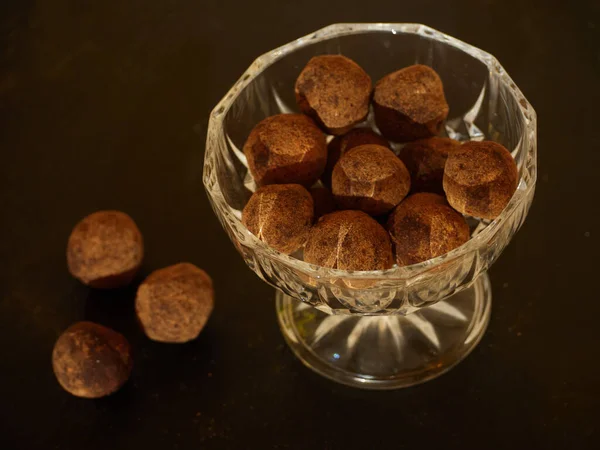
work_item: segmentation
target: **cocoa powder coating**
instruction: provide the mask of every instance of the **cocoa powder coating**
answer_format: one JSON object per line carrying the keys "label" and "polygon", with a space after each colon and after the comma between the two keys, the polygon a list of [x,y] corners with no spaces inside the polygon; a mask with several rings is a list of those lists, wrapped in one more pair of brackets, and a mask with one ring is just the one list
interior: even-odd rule
{"label": "cocoa powder coating", "polygon": [[327,156],[327,148],[325,136],[310,118],[302,114],[281,114],[266,118],[254,127],[245,144],[243,150],[251,173],[258,186],[271,184],[292,183],[302,184],[309,187],[319,179],[325,167]]}
{"label": "cocoa powder coating", "polygon": [[292,253],[301,247],[305,242],[314,217],[314,204],[310,193],[302,186],[295,184],[283,184],[281,185],[270,185],[259,188],[252,196],[244,208],[242,215],[242,221],[249,231],[271,247],[283,253],[288,254]]}
{"label": "cocoa powder coating", "polygon": [[88,286],[99,288],[115,288],[124,286],[130,283],[141,265],[144,252],[142,236],[136,224],[127,214],[117,211],[98,211],[86,217],[75,226],[69,238],[67,246],[67,261],[69,270],[72,275]]}
{"label": "cocoa powder coating", "polygon": [[343,55],[323,55],[313,57],[301,72],[295,84],[296,99],[301,111],[308,115],[326,131],[330,134],[339,135],[346,133],[356,124],[365,120],[368,113],[372,87],[371,77],[356,63]]}
{"label": "cocoa powder coating", "polygon": [[518,172],[516,164],[509,151],[502,145],[492,141],[471,141],[463,144],[456,150],[450,153],[445,168],[443,183],[443,187],[450,205],[461,213],[484,219],[494,219],[502,212],[512,197],[517,187],[518,181]]}
{"label": "cocoa powder coating", "polygon": [[214,305],[214,294],[212,281],[206,272],[190,263],[180,263],[152,272],[138,288],[135,303],[136,315],[146,335],[152,340],[167,343],[183,343],[195,339],[200,333],[211,315]]}

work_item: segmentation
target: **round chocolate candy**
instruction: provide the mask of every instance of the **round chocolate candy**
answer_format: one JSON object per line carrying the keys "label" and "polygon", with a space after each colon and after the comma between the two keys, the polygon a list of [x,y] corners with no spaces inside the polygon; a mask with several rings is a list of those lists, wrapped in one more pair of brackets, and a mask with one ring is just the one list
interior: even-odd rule
{"label": "round chocolate candy", "polygon": [[404,163],[410,174],[411,178],[411,188],[412,192],[431,192],[443,194],[443,177],[445,164],[449,153],[460,146],[460,142],[453,139],[442,137],[431,137],[407,143],[402,149],[400,153],[400,158]]}
{"label": "round chocolate candy", "polygon": [[336,136],[328,145],[328,152],[327,163],[323,174],[321,178],[325,185],[331,186],[331,176],[335,165],[341,156],[351,149],[362,145],[373,144],[390,148],[389,142],[369,128],[354,128],[347,133],[341,136]]}
{"label": "round chocolate candy", "polygon": [[86,217],[75,226],[69,238],[67,246],[67,262],[70,273],[86,285],[97,288],[116,288],[124,286],[130,283],[141,265],[144,252],[142,236],[134,221],[127,214],[117,211],[99,211]]}
{"label": "round chocolate candy", "polygon": [[484,219],[494,219],[502,212],[512,197],[517,187],[518,181],[518,172],[516,164],[509,151],[500,144],[490,141],[471,141],[463,144],[456,150],[450,153],[445,168],[443,185],[448,201],[452,207],[461,213]]}
{"label": "round chocolate candy", "polygon": [[362,211],[339,211],[323,216],[311,230],[304,251],[304,260],[309,263],[329,268],[352,271],[368,271],[389,269],[393,264],[393,258],[390,239],[385,229],[375,220]]}
{"label": "round chocolate candy", "polygon": [[266,118],[254,127],[245,144],[243,150],[248,162],[249,169],[255,181],[259,186],[271,184],[294,183],[301,184],[309,187],[319,179],[325,167],[327,156],[327,148],[325,136],[310,118],[302,114],[281,114]]}
{"label": "round chocolate candy", "polygon": [[295,184],[286,184],[284,185],[270,185],[259,188],[251,197],[243,210],[242,221],[249,231],[271,247],[283,253],[290,254],[300,248],[305,242],[314,217],[314,205],[311,195],[303,186]]}
{"label": "round chocolate candy", "polygon": [[167,343],[184,343],[195,339],[201,332],[208,320],[212,312],[214,304],[214,294],[212,280],[203,270],[190,263],[180,263],[152,272],[139,287],[136,295],[135,306],[136,314],[146,335],[152,340]]}
{"label": "round chocolate candy", "polygon": [[130,345],[124,336],[113,330],[98,324],[90,322],[78,322],[67,329],[59,338],[54,347],[52,357],[53,370],[58,381],[65,390],[76,396],[86,398],[97,398],[106,396],[115,392],[128,380],[133,366],[131,355]]}
{"label": "round chocolate candy", "polygon": [[400,203],[409,192],[411,180],[408,171],[402,162],[392,151],[385,147],[377,145],[364,145],[354,148],[344,154],[335,166],[332,176],[332,189],[336,202],[341,209],[358,209],[375,216],[387,213]]}
{"label": "round chocolate candy", "polygon": [[438,135],[444,122],[448,114],[449,108],[445,98],[442,81],[436,72],[428,66],[420,65],[413,65],[387,75],[376,83],[374,95],[374,111],[375,121],[383,136],[393,141],[403,142]]}
{"label": "round chocolate candy", "polygon": [[388,228],[394,245],[396,261],[399,266],[404,266],[419,263],[442,255],[463,244],[469,240],[470,234],[469,227],[463,216],[451,208],[443,197],[433,193],[418,193],[409,197],[399,205],[391,214],[388,223]]}
{"label": "round chocolate candy", "polygon": [[371,79],[368,75],[360,66],[350,59],[341,55],[323,55],[313,57],[301,72],[295,84],[295,91],[297,102],[302,112],[308,115],[330,134],[339,135],[346,133],[356,124],[365,120],[368,113],[372,87]]}

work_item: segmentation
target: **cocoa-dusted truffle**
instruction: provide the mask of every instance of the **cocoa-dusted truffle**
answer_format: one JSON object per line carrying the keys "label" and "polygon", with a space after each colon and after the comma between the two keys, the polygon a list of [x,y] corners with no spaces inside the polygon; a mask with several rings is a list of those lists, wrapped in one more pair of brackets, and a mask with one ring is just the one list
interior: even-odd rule
{"label": "cocoa-dusted truffle", "polygon": [[344,154],[335,166],[332,176],[332,189],[336,202],[341,209],[358,209],[375,216],[386,213],[395,207],[408,194],[410,187],[410,175],[401,160],[390,149],[377,145],[363,145],[352,149]]}
{"label": "cocoa-dusted truffle", "polygon": [[351,149],[363,145],[370,144],[374,144],[390,148],[389,142],[369,128],[354,128],[344,135],[335,137],[328,145],[328,151],[327,162],[324,173],[321,178],[325,185],[331,186],[331,175],[335,165],[341,156]]}
{"label": "cocoa-dusted truffle", "polygon": [[327,156],[327,148],[325,136],[310,118],[302,114],[281,114],[266,118],[254,127],[245,144],[243,150],[248,162],[249,169],[258,185],[289,183],[297,183],[309,187],[319,179],[325,167]]}
{"label": "cocoa-dusted truffle", "polygon": [[389,217],[388,228],[394,245],[397,265],[402,266],[419,263],[442,255],[463,244],[469,240],[470,234],[469,227],[463,216],[448,206],[444,198],[436,194],[426,193],[418,193],[409,197],[398,206]]}
{"label": "cocoa-dusted truffle", "polygon": [[97,288],[115,288],[124,286],[130,283],[141,265],[144,253],[142,236],[134,221],[127,214],[117,211],[99,211],[86,217],[75,226],[69,238],[67,248],[67,261],[69,270],[71,274],[85,284]]}
{"label": "cocoa-dusted truffle", "polygon": [[411,142],[406,144],[402,149],[400,153],[400,158],[404,163],[410,174],[411,178],[411,190],[414,192],[431,192],[443,194],[443,177],[445,164],[449,153],[460,146],[460,142],[453,139],[441,137],[432,137]]}
{"label": "cocoa-dusted truffle", "polygon": [[304,187],[296,184],[286,184],[284,185],[270,185],[259,188],[252,196],[243,210],[242,221],[249,231],[270,246],[283,253],[290,254],[297,250],[305,243],[309,229],[312,224],[314,215],[314,207],[311,195]]}
{"label": "cocoa-dusted truffle", "polygon": [[449,113],[449,108],[445,98],[442,82],[437,73],[429,67],[422,65],[413,65],[387,75],[376,83],[374,97],[374,113],[376,123],[383,136],[393,141],[404,142],[437,135],[440,131],[443,123]]}
{"label": "cocoa-dusted truffle", "polygon": [[349,130],[356,124],[364,120],[368,113],[372,87],[371,79],[368,75],[360,66],[350,59],[341,55],[324,55],[313,57],[301,72],[295,84],[295,91],[297,102],[302,112],[308,115],[330,134],[339,135],[343,134]]}
{"label": "cocoa-dusted truffle", "polygon": [[76,396],[86,398],[99,398],[113,393],[119,389],[129,378],[133,365],[129,343],[124,336],[113,330],[98,324],[90,322],[78,322],[67,329],[59,338],[54,347],[52,357],[53,370],[60,385],[67,391]]}
{"label": "cocoa-dusted truffle", "polygon": [[314,206],[314,218],[315,220],[326,214],[333,212],[336,208],[334,199],[332,194],[329,189],[325,187],[320,186],[318,187],[314,187],[310,189],[310,193],[312,197]]}
{"label": "cocoa-dusted truffle", "polygon": [[214,294],[212,280],[203,270],[190,263],[180,263],[152,272],[139,287],[136,295],[135,306],[136,313],[146,335],[154,341],[169,343],[183,343],[195,339],[203,329],[211,314],[214,304]]}
{"label": "cocoa-dusted truffle", "polygon": [[490,141],[471,141],[463,144],[456,150],[450,153],[445,168],[443,183],[444,190],[451,206],[461,213],[484,219],[493,219],[499,215],[509,202],[517,187],[518,181],[518,172],[516,164],[509,151],[500,144]]}
{"label": "cocoa-dusted truffle", "polygon": [[304,260],[309,263],[329,268],[353,271],[385,270],[393,266],[393,259],[389,235],[379,223],[366,214],[360,211],[338,211],[333,213],[323,216],[311,230],[304,251]]}

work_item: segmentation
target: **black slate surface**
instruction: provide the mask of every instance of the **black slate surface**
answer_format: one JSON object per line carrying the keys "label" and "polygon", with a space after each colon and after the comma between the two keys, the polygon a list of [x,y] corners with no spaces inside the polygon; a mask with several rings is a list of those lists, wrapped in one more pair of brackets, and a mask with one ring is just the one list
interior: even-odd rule
{"label": "black slate surface", "polygon": [[[378,449],[457,448],[599,448],[600,366],[598,354],[600,303],[596,285],[600,234],[598,197],[600,70],[600,7],[597,1],[563,2],[524,0],[412,1],[256,1],[252,2],[172,0],[70,1],[2,0],[0,12],[0,449]],[[494,53],[537,109],[539,124],[539,179],[535,201],[526,224],[491,271],[494,300],[491,324],[479,347],[461,364],[441,378],[414,388],[391,392],[366,392],[336,385],[306,370],[285,345],[274,318],[274,293],[243,264],[213,215],[200,182],[208,112],[257,55],[328,24],[354,21],[422,22]],[[181,346],[164,346],[147,341],[134,323],[132,303],[135,287],[118,292],[96,292],[71,279],[65,265],[65,243],[72,226],[84,215],[102,208],[122,209],[133,216],[145,235],[147,254],[140,277],[159,267],[184,260],[202,266],[214,277],[218,304],[206,330],[196,342]],[[125,333],[136,351],[133,379],[117,395],[97,401],[79,400],[62,391],[52,375],[50,356],[55,339],[72,321],[95,320]]]}

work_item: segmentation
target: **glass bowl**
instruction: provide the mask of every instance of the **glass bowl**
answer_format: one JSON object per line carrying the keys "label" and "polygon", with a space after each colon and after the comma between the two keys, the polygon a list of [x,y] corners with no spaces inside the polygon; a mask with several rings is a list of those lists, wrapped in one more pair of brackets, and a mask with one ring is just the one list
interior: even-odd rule
{"label": "glass bowl", "polygon": [[[277,289],[277,315],[285,339],[304,364],[321,374],[342,383],[366,388],[387,389],[408,386],[430,379],[446,371],[466,356],[480,340],[489,319],[491,304],[491,288],[486,272],[507,245],[526,217],[533,198],[536,179],[536,116],[534,110],[500,64],[492,55],[426,26],[418,24],[335,24],[273,50],[257,58],[211,113],[208,130],[203,180],[214,211],[237,249],[251,269],[262,279]],[[520,179],[517,190],[505,210],[493,222],[469,218],[473,237],[465,244],[447,254],[419,264],[382,271],[352,272],[314,266],[303,261],[301,253],[290,256],[275,251],[251,234],[241,222],[241,211],[256,187],[248,171],[246,159],[241,149],[251,129],[261,120],[271,115],[298,111],[294,95],[294,83],[301,70],[311,57],[320,54],[343,54],[360,64],[375,82],[386,74],[415,63],[431,66],[442,78],[450,110],[444,133],[460,141],[489,139],[500,143],[510,150],[517,163]]]}

